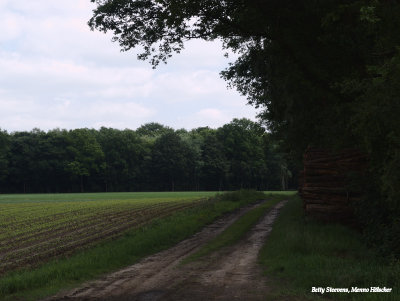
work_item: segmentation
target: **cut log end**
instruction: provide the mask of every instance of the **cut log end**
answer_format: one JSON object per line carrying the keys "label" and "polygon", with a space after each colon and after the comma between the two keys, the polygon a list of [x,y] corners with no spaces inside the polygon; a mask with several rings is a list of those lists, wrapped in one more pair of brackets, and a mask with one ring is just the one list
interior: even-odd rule
{"label": "cut log end", "polygon": [[304,170],[300,171],[299,182],[299,193],[303,200],[304,209],[306,214],[326,221],[333,221],[349,223],[354,217],[353,203],[362,199],[360,192],[349,189],[347,183],[349,174],[356,174],[361,175],[365,171],[367,164],[367,157],[360,152],[354,149],[347,149],[336,153],[332,153],[322,149],[308,148],[304,155]]}

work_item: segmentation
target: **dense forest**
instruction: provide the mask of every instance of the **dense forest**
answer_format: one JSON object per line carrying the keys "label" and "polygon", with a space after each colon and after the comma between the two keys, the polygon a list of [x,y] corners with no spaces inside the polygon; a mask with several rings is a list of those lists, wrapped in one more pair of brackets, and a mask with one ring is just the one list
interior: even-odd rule
{"label": "dense forest", "polygon": [[205,127],[188,131],[184,129],[176,130],[157,123],[148,123],[135,130],[120,130],[109,128],[64,130],[56,129],[45,132],[38,129],[27,132],[0,132],[0,192],[5,193],[72,192],[107,191],[158,191],[191,190],[227,190],[245,188],[250,188],[262,190],[294,188],[295,184],[292,176],[293,168],[288,166],[283,155],[277,151],[277,145],[271,141],[269,133],[258,124],[246,119],[235,120],[217,129]]}
{"label": "dense forest", "polygon": [[355,204],[359,222],[363,225],[365,237],[386,252],[393,253],[400,257],[400,98],[400,3],[396,0],[360,0],[356,1],[340,0],[307,1],[289,0],[187,0],[90,0],[97,4],[89,23],[92,29],[113,33],[113,41],[119,43],[121,50],[140,49],[139,59],[148,59],[153,66],[165,61],[172,55],[181,51],[189,39],[222,40],[225,48],[237,53],[239,58],[221,73],[229,84],[248,97],[249,103],[264,109],[261,117],[275,138],[282,142],[283,149],[300,163],[306,149],[310,146],[334,152],[346,149],[356,149],[368,157],[367,170],[364,175],[347,181],[349,186],[356,186],[363,194],[362,201]]}

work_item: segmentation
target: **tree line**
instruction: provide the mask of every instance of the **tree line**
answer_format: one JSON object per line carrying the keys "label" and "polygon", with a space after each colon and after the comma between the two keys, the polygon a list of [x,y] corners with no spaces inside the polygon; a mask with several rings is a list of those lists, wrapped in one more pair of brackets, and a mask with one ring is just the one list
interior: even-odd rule
{"label": "tree line", "polygon": [[289,166],[283,155],[277,151],[277,145],[271,141],[270,134],[258,124],[246,119],[235,120],[217,129],[202,127],[188,131],[184,129],[176,130],[157,123],[148,123],[135,130],[121,130],[103,127],[98,130],[85,128],[72,130],[56,129],[45,132],[38,129],[9,133],[0,130],[0,193],[9,193],[132,191],[215,190],[227,190],[245,188],[264,190],[293,188],[295,186]]}

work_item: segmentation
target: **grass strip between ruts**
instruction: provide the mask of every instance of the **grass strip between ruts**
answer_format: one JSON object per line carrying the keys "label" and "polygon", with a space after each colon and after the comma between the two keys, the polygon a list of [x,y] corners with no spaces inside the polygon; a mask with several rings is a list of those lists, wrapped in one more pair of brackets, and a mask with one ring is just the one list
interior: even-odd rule
{"label": "grass strip between ruts", "polygon": [[[276,300],[324,300],[328,299],[341,300],[400,300],[400,262],[393,259],[383,258],[372,249],[363,244],[360,233],[342,225],[325,223],[306,218],[304,216],[301,200],[296,196],[290,198],[289,202],[282,210],[275,223],[268,240],[259,254],[259,260],[268,276],[272,292],[267,299]],[[351,292],[353,288],[362,288],[371,289],[371,287],[392,288],[392,292],[388,293],[366,292]],[[327,287],[332,288],[349,288],[349,293],[326,292]],[[323,294],[312,291],[312,287],[326,289]]]}
{"label": "grass strip between ruts", "polygon": [[257,207],[253,209],[246,213],[237,220],[220,234],[202,247],[196,252],[192,254],[182,261],[183,264],[196,260],[200,258],[208,255],[220,249],[234,244],[244,237],[249,230],[268,212],[280,201],[288,197],[284,195],[280,195],[269,200]]}

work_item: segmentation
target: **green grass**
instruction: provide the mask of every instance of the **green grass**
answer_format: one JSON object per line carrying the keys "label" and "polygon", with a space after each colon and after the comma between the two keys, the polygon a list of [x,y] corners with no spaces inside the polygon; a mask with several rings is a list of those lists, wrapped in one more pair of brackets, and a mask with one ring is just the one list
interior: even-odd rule
{"label": "green grass", "polygon": [[[245,214],[237,220],[220,234],[201,248],[196,252],[185,259],[183,263],[191,262],[200,258],[208,255],[220,249],[234,244],[244,237],[249,230],[276,204],[287,196],[283,195],[278,195],[276,196],[269,196],[268,201],[258,207],[251,210]],[[267,198],[265,195],[261,198],[265,199]]]}
{"label": "green grass", "polygon": [[289,190],[291,191],[264,191],[265,194],[269,196],[276,196],[281,195],[286,196],[288,197],[293,196],[297,194],[297,191]]}
{"label": "green grass", "polygon": [[0,194],[0,203],[41,202],[68,201],[88,201],[111,200],[132,200],[147,199],[145,200],[154,199],[182,199],[210,197],[215,195],[218,192],[206,191],[202,191],[198,192],[140,192],[96,193],[70,193],[48,194]]}
{"label": "green grass", "polygon": [[[283,208],[265,245],[260,253],[259,260],[271,280],[270,284],[274,289],[270,298],[274,300],[321,300],[328,299],[363,300],[400,300],[400,263],[392,260],[381,258],[371,249],[362,243],[361,234],[343,226],[334,224],[326,224],[304,218],[301,202],[298,197],[292,197],[289,203]],[[311,292],[311,287],[319,287],[350,288],[354,287],[363,288],[368,288],[373,286],[393,288],[392,293],[324,293],[323,295]]]}
{"label": "green grass", "polygon": [[145,226],[128,231],[123,236],[111,241],[103,242],[89,249],[83,250],[67,258],[60,258],[46,263],[39,267],[32,269],[27,269],[9,273],[0,278],[0,300],[35,300],[54,293],[63,288],[75,286],[82,282],[96,277],[133,263],[143,257],[167,248],[188,237],[216,218],[245,204],[252,200],[251,198],[236,200],[219,200],[204,202],[197,207],[176,213],[168,217],[156,220]]}

